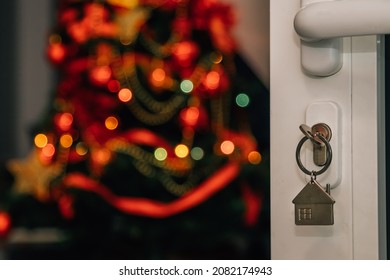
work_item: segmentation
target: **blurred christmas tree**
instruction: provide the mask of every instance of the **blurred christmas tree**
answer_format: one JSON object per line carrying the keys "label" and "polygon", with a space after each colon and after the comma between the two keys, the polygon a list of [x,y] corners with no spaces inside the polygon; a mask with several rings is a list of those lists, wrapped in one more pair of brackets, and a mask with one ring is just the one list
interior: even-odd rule
{"label": "blurred christmas tree", "polygon": [[48,112],[34,134],[34,148],[26,160],[11,160],[7,165],[13,185],[1,187],[0,235],[10,238],[13,229],[55,228],[64,233],[62,240],[49,248],[28,251],[8,245],[9,258],[38,258],[151,259],[182,258],[190,259],[269,258],[268,168],[269,130],[268,92],[237,54],[236,45],[229,32],[234,22],[232,7],[214,0],[62,0],[58,8],[58,25],[49,38],[47,53],[50,61],[59,68],[59,81]]}

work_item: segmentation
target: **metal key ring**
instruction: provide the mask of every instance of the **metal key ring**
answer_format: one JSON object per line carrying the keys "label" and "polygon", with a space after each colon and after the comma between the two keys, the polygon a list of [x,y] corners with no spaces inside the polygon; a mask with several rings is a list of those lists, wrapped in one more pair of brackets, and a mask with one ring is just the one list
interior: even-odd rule
{"label": "metal key ring", "polygon": [[314,173],[315,175],[319,175],[325,172],[329,167],[331,163],[332,159],[332,151],[331,146],[327,140],[321,134],[317,134],[318,138],[325,144],[327,150],[326,153],[326,161],[323,168],[317,171],[312,170],[312,171],[309,170],[305,168],[301,161],[300,154],[301,149],[303,145],[309,138],[306,136],[301,139],[296,149],[296,159],[298,166],[304,173],[308,175],[312,175]]}

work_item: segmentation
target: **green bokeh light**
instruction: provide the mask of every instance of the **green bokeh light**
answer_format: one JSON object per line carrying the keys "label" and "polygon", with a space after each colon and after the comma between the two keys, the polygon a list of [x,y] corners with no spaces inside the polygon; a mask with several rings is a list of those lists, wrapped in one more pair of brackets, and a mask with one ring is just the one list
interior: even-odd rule
{"label": "green bokeh light", "polygon": [[198,147],[194,147],[191,151],[191,157],[195,160],[201,160],[203,158],[204,154],[204,152],[202,148]]}
{"label": "green bokeh light", "polygon": [[155,158],[160,161],[164,161],[167,157],[167,151],[163,148],[159,147],[161,148],[157,148],[154,153]]}
{"label": "green bokeh light", "polygon": [[244,93],[241,93],[236,96],[236,104],[241,107],[247,107],[249,105],[250,101],[250,99],[248,95]]}
{"label": "green bokeh light", "polygon": [[193,90],[194,86],[192,82],[193,81],[187,80],[183,80],[180,85],[181,90],[185,93],[189,93]]}

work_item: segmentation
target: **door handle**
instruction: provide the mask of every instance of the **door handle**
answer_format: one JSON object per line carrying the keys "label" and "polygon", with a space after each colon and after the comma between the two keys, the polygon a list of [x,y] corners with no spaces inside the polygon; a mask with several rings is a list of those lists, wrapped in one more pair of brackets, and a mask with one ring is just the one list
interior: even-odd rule
{"label": "door handle", "polygon": [[296,33],[301,37],[301,62],[303,71],[310,75],[319,76],[329,76],[338,72],[342,66],[342,37],[382,34],[390,33],[390,0],[332,0],[323,1],[313,0],[301,0],[301,8],[295,16],[294,21],[294,26]]}

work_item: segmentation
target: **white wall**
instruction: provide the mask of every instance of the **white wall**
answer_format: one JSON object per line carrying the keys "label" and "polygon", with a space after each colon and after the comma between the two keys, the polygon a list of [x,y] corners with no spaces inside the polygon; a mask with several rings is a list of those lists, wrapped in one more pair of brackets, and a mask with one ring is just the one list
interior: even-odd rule
{"label": "white wall", "polygon": [[31,134],[30,130],[32,126],[36,125],[38,120],[43,116],[44,110],[48,104],[53,82],[53,75],[52,70],[45,56],[45,52],[47,37],[52,26],[53,11],[52,10],[53,0],[17,0],[17,19],[18,17],[16,54],[17,59],[16,78],[17,106],[17,118],[16,122],[17,130],[17,134],[14,138],[18,157],[24,156],[29,152],[31,145]]}

